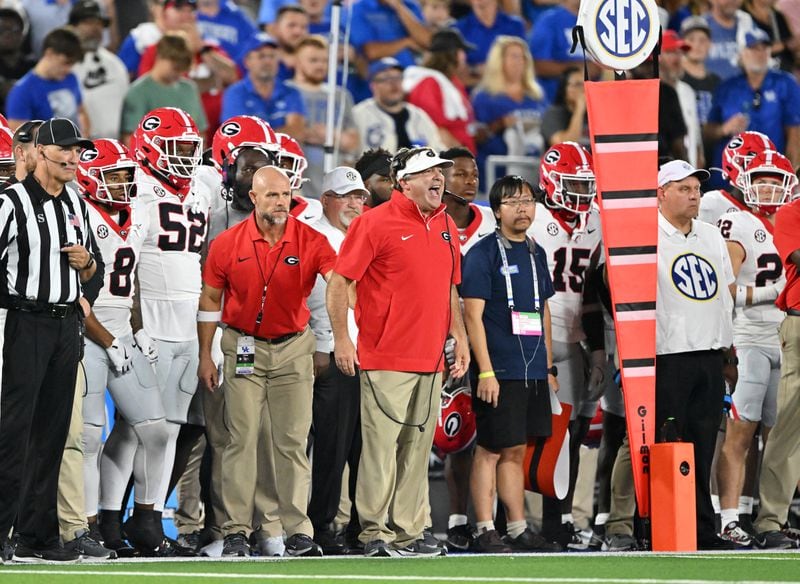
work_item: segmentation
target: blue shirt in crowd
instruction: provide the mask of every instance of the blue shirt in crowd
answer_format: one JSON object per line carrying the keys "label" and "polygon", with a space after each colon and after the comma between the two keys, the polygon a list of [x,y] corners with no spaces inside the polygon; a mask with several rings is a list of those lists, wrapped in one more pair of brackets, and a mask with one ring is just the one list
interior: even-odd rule
{"label": "blue shirt in crowd", "polygon": [[237,115],[250,115],[262,118],[274,128],[280,128],[286,124],[286,115],[293,113],[305,115],[305,109],[301,94],[295,89],[280,83],[276,84],[270,98],[266,100],[255,91],[249,76],[227,88],[222,98],[222,109],[220,119],[224,120]]}
{"label": "blue shirt in crowd", "polygon": [[741,73],[738,63],[739,47],[737,41],[737,25],[727,28],[720,25],[709,13],[704,16],[711,30],[712,43],[705,64],[707,70],[718,75],[723,81]]}
{"label": "blue shirt in crowd", "polygon": [[[393,9],[378,0],[357,0],[352,8],[352,17],[350,43],[359,53],[363,54],[364,45],[371,42],[391,42],[410,36]],[[404,49],[393,56],[405,67],[415,64],[414,55],[409,49]],[[416,17],[419,21],[423,22],[422,12],[415,0],[403,0],[404,4]]]}
{"label": "blue shirt in crowd", "polygon": [[44,79],[31,71],[14,84],[6,99],[6,118],[16,120],[30,120],[34,119],[45,120],[55,117],[65,117],[79,124],[78,111],[82,98],[78,78],[72,73],[68,74],[62,81]]}
{"label": "blue shirt in crowd", "polygon": [[[577,22],[577,16],[565,8],[558,6],[543,13],[532,30],[528,39],[528,43],[534,60],[546,60],[563,62],[575,60],[576,66],[581,65],[583,58],[582,53],[578,50],[574,55],[570,52],[572,44],[572,30]],[[552,102],[556,93],[559,81],[558,77],[543,77],[539,76],[538,80],[544,91],[548,102]]]}
{"label": "blue shirt in crowd", "polygon": [[507,35],[525,38],[525,25],[521,18],[498,11],[493,27],[488,28],[478,20],[474,13],[470,13],[456,22],[455,27],[461,32],[463,37],[476,46],[476,48],[468,52],[467,57],[468,64],[472,66],[485,63],[491,46],[498,35]]}
{"label": "blue shirt in crowd", "polygon": [[[489,355],[497,378],[505,380],[525,380],[525,363],[530,361],[527,370],[527,379],[547,379],[547,354],[544,336],[516,335],[512,333],[510,310],[507,301],[505,277],[502,271],[502,262],[496,236],[487,236],[474,245],[465,256],[462,267],[461,295],[465,298],[480,298],[486,301],[482,319],[486,334]],[[534,312],[533,283],[533,271],[527,242],[510,242],[511,248],[506,250],[516,311]],[[543,312],[544,301],[555,294],[546,262],[545,250],[537,244],[534,254],[540,299],[540,311]]]}
{"label": "blue shirt in crowd", "polygon": [[202,38],[216,40],[226,53],[233,58],[239,53],[241,43],[255,35],[257,31],[256,26],[244,12],[232,2],[223,0],[220,4],[219,13],[214,17],[210,17],[198,11],[197,15],[198,27]]}

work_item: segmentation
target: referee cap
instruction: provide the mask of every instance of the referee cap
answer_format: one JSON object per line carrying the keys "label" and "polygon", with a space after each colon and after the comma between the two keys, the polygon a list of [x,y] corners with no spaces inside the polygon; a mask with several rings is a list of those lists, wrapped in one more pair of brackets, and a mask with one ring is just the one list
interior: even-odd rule
{"label": "referee cap", "polygon": [[658,186],[662,187],[668,183],[683,180],[691,176],[695,176],[702,182],[710,178],[710,173],[704,169],[697,169],[687,162],[682,160],[673,160],[662,165],[659,170],[658,177]]}
{"label": "referee cap", "polygon": [[344,195],[354,191],[362,191],[365,195],[369,194],[360,175],[355,169],[345,166],[341,166],[333,169],[326,174],[323,179],[322,188],[322,193],[332,192],[338,195]]}
{"label": "referee cap", "polygon": [[37,136],[36,145],[55,145],[65,147],[77,145],[85,149],[92,149],[94,146],[91,141],[82,137],[78,128],[72,121],[66,118],[53,118],[44,122],[40,127]]}

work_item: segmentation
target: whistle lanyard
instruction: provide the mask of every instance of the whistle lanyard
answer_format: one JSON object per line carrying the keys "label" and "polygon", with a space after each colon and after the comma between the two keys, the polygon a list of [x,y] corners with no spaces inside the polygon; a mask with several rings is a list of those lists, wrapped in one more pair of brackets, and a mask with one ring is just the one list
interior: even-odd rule
{"label": "whistle lanyard", "polygon": [[[508,306],[512,312],[515,308],[512,286],[510,275],[510,270],[505,249],[501,240],[500,236],[497,236],[497,242],[503,266],[502,270],[505,280]],[[532,270],[534,294],[534,312],[540,312],[539,290],[537,272],[536,266],[533,253],[529,253]]]}

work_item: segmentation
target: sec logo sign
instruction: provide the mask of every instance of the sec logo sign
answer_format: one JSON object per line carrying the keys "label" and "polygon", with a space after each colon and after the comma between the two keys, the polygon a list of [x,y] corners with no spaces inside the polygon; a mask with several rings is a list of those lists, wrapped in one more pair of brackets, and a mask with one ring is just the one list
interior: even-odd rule
{"label": "sec logo sign", "polygon": [[705,301],[713,299],[717,294],[719,287],[718,275],[710,262],[704,258],[692,253],[680,255],[673,263],[671,273],[673,283],[678,291],[688,298],[699,301]]}
{"label": "sec logo sign", "polygon": [[658,42],[660,31],[657,7],[654,0],[590,0],[582,2],[578,21],[583,27],[587,48],[591,55],[601,64],[608,68],[619,71],[632,69],[646,60]]}

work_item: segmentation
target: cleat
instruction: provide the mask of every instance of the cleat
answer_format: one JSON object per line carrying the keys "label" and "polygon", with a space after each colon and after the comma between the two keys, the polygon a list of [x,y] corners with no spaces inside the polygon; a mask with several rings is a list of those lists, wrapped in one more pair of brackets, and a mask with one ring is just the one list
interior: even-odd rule
{"label": "cleat", "polygon": [[563,548],[557,543],[548,541],[543,537],[527,527],[524,532],[514,539],[507,534],[502,540],[515,552],[528,552],[551,553],[562,552]]}
{"label": "cleat", "polygon": [[477,553],[492,554],[510,554],[514,550],[502,539],[497,531],[493,529],[483,532],[474,539],[472,551]]}
{"label": "cleat", "polygon": [[728,523],[722,530],[718,536],[722,539],[728,541],[739,547],[751,547],[753,543],[753,539],[751,535],[744,530],[740,525],[738,521]]}
{"label": "cleat", "polygon": [[446,543],[449,550],[465,552],[469,550],[473,543],[475,535],[475,530],[473,526],[468,523],[466,524],[457,526],[448,529],[446,533],[447,535]]}

